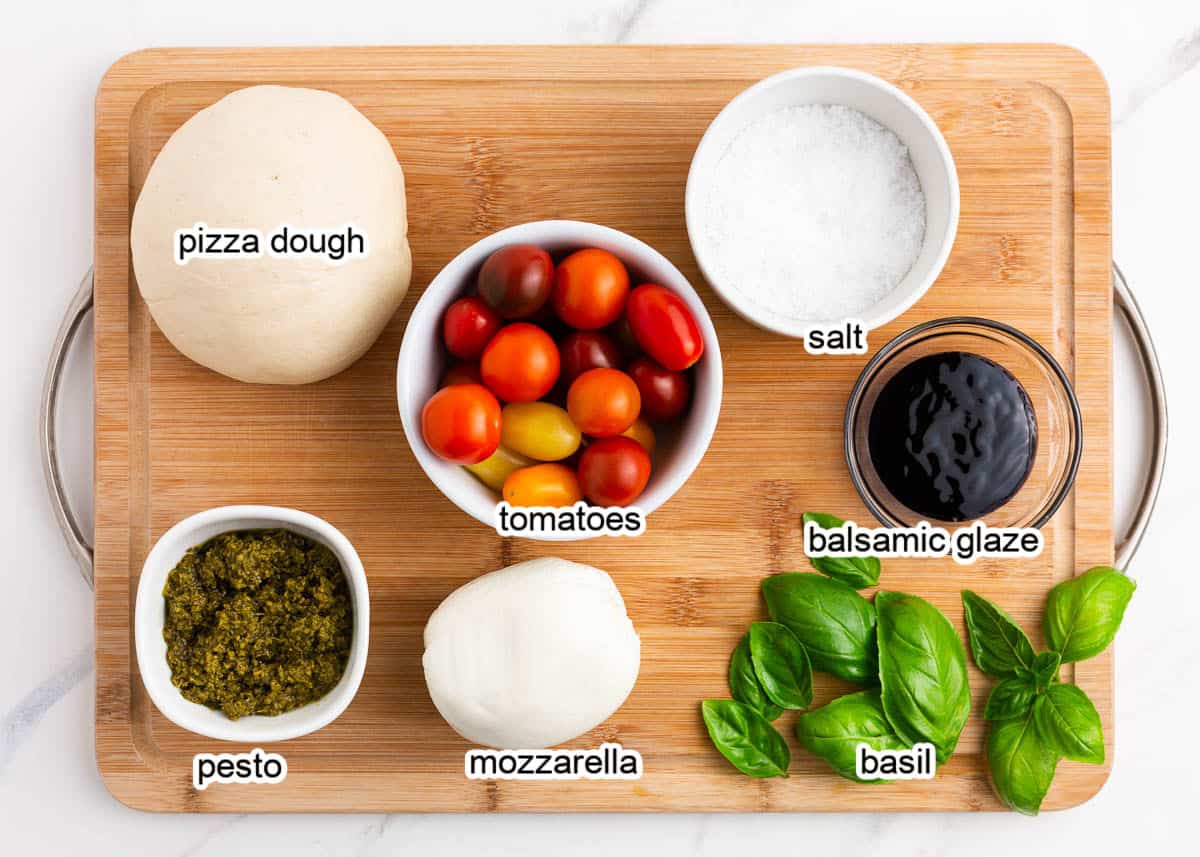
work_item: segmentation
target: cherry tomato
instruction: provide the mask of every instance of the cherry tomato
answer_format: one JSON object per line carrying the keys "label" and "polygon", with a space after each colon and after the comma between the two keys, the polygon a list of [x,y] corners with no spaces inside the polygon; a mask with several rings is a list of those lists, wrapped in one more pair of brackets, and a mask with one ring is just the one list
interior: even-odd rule
{"label": "cherry tomato", "polygon": [[579,467],[579,481],[584,494],[590,501],[600,506],[624,506],[633,502],[643,491],[649,479],[651,468],[650,455],[638,442],[627,437],[611,437],[595,441],[581,455]]}
{"label": "cherry tomato", "polygon": [[484,382],[500,399],[510,402],[534,401],[542,397],[554,386],[560,372],[560,356],[553,339],[542,329],[532,324],[520,322],[503,327],[489,342],[482,355],[481,372]]}
{"label": "cherry tomato", "polygon": [[608,329],[609,336],[616,344],[624,360],[628,361],[640,355],[641,349],[634,336],[627,317],[622,317]]}
{"label": "cherry tomato", "polygon": [[442,377],[440,387],[446,387],[458,384],[482,384],[482,378],[478,363],[469,362],[455,364]]}
{"label": "cherry tomato", "polygon": [[468,361],[478,360],[489,340],[501,329],[503,321],[490,306],[478,297],[466,297],[455,301],[448,308],[443,317],[442,328],[444,341],[451,354],[461,360]]}
{"label": "cherry tomato", "polygon": [[581,374],[590,369],[600,367],[618,369],[621,365],[621,356],[617,345],[604,333],[589,331],[577,331],[569,334],[560,341],[560,351],[562,362],[561,382],[568,386]]}
{"label": "cherry tomato", "polygon": [[595,368],[582,373],[569,387],[567,399],[567,410],[573,422],[585,433],[594,437],[607,437],[621,434],[632,424],[639,414],[641,406],[640,395],[636,384],[630,376],[618,370],[607,368]]}
{"label": "cherry tomato", "polygon": [[531,245],[510,245],[496,251],[485,261],[478,274],[477,284],[480,297],[504,319],[520,319],[532,316],[544,305],[551,292],[554,266],[549,254],[541,248]]}
{"label": "cherry tomato", "polygon": [[485,387],[475,384],[458,384],[441,389],[428,400],[422,411],[422,431],[425,442],[437,456],[457,464],[475,464],[491,456],[500,444],[501,410],[495,396]]}
{"label": "cherry tomato", "polygon": [[497,492],[501,491],[506,478],[517,470],[535,464],[532,460],[500,445],[492,455],[480,462],[474,464],[466,465],[466,469],[487,486]]}
{"label": "cherry tomato", "polygon": [[566,466],[555,463],[546,463],[520,469],[512,473],[504,482],[502,493],[503,499],[513,506],[538,506],[559,507],[570,506],[583,499],[577,474]]}
{"label": "cherry tomato", "polygon": [[689,308],[679,296],[662,286],[643,284],[635,288],[629,296],[626,308],[626,314],[635,337],[642,349],[665,368],[674,371],[681,371],[695,364],[703,354],[704,344],[699,327]]}
{"label": "cherry tomato", "polygon": [[611,253],[597,249],[584,249],[571,254],[560,262],[555,271],[551,301],[558,316],[569,326],[579,330],[595,330],[611,324],[621,316],[629,290],[629,275],[621,261]]}
{"label": "cherry tomato", "polygon": [[656,422],[669,422],[679,417],[686,407],[690,396],[690,385],[686,376],[680,372],[673,372],[665,369],[650,358],[642,357],[633,361],[626,370],[638,386],[642,404],[642,414],[649,420]]}
{"label": "cherry tomato", "polygon": [[563,408],[546,402],[522,402],[505,405],[502,412],[501,444],[523,455],[542,461],[558,461],[571,455],[580,447],[581,433]]}
{"label": "cherry tomato", "polygon": [[653,430],[647,421],[639,417],[628,429],[620,435],[635,440],[652,456],[656,447],[656,438]]}

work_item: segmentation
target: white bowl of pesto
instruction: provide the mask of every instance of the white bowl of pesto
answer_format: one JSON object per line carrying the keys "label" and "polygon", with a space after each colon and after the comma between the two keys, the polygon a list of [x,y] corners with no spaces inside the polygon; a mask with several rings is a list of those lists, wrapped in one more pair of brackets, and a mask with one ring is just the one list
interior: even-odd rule
{"label": "white bowl of pesto", "polygon": [[[153,703],[166,718],[182,728],[213,739],[251,743],[265,743],[289,740],[315,731],[335,720],[347,707],[357,692],[365,667],[368,649],[370,612],[367,580],[361,560],[348,539],[333,525],[314,515],[291,508],[256,505],[216,507],[191,516],[170,527],[157,541],[145,559],[138,586],[134,619],[134,635],[138,667],[143,683]],[[164,632],[166,604],[163,592],[168,576],[191,547],[196,547],[225,532],[284,529],[330,548],[346,578],[353,615],[353,628],[349,656],[340,678],[332,690],[312,703],[272,716],[246,716],[233,720],[220,711],[186,699],[172,681]]]}

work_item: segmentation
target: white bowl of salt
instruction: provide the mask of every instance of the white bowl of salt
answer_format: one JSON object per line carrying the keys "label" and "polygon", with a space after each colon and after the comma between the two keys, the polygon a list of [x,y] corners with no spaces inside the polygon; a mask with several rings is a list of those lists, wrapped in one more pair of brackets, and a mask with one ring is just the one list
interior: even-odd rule
{"label": "white bowl of salt", "polygon": [[911,307],[940,275],[954,241],[959,214],[959,185],[953,157],[937,125],[911,97],[882,79],[854,69],[805,66],[768,77],[736,96],[713,120],[698,145],[689,170],[685,205],[688,237],[700,268],[714,289],[733,310],[752,323],[781,334],[801,338],[813,327],[860,320],[867,331],[887,323]]}

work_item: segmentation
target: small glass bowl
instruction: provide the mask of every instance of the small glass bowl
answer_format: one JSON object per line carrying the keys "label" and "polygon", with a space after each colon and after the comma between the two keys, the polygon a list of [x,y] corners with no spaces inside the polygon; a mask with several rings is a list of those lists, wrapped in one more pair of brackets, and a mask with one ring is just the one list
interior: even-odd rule
{"label": "small glass bowl", "polygon": [[870,415],[881,390],[898,371],[923,356],[952,351],[969,352],[989,359],[1008,370],[1022,384],[1033,406],[1037,423],[1037,446],[1031,472],[1017,494],[982,519],[990,527],[1042,527],[1050,520],[1073,486],[1082,453],[1082,420],[1078,402],[1066,375],[1052,355],[1035,340],[1007,324],[976,317],[950,317],[919,324],[888,342],[865,366],[849,398],[844,420],[844,449],[853,484],[867,507],[884,526],[913,526],[923,520],[952,530],[973,521],[954,522],[931,520],[900,503],[883,484],[874,467],[868,445]]}

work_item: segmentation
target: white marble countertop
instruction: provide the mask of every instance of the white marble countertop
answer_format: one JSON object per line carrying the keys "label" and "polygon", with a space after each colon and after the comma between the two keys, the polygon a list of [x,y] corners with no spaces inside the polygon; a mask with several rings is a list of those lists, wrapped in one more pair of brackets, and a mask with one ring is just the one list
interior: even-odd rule
{"label": "white marble countertop", "polygon": [[[1186,539],[1200,506],[1188,480],[1200,474],[1192,432],[1200,430],[1199,386],[1187,373],[1197,308],[1197,193],[1200,187],[1200,11],[1194,1],[1003,0],[987,4],[950,0],[801,2],[797,0],[529,0],[417,3],[377,0],[295,0],[272,4],[227,0],[182,4],[126,1],[19,4],[5,11],[3,66],[10,117],[0,138],[0,229],[10,310],[4,316],[0,445],[5,455],[2,535],[6,549],[0,623],[0,852],[12,854],[315,855],[486,853],[505,854],[726,854],[736,851],[871,855],[1059,853],[1182,853],[1192,834],[1189,816],[1200,799],[1200,773],[1186,762],[1190,741],[1169,731],[1190,722],[1200,706],[1200,635],[1194,631],[1200,577]],[[1114,772],[1103,792],[1080,809],[1028,819],[1013,815],[571,816],[186,816],[141,814],[110,798],[96,770],[92,744],[92,602],[55,527],[39,469],[34,425],[45,358],[64,308],[91,259],[93,96],[106,66],[128,50],[161,45],[617,42],[1050,41],[1075,44],[1096,59],[1111,83],[1114,120],[1114,252],[1139,296],[1158,342],[1171,394],[1173,448],[1157,516],[1131,571],[1141,584],[1117,645],[1117,749]],[[70,369],[59,426],[77,503],[90,504],[90,337]],[[1144,434],[1130,350],[1118,346],[1116,409],[1119,516],[1134,491]]]}

